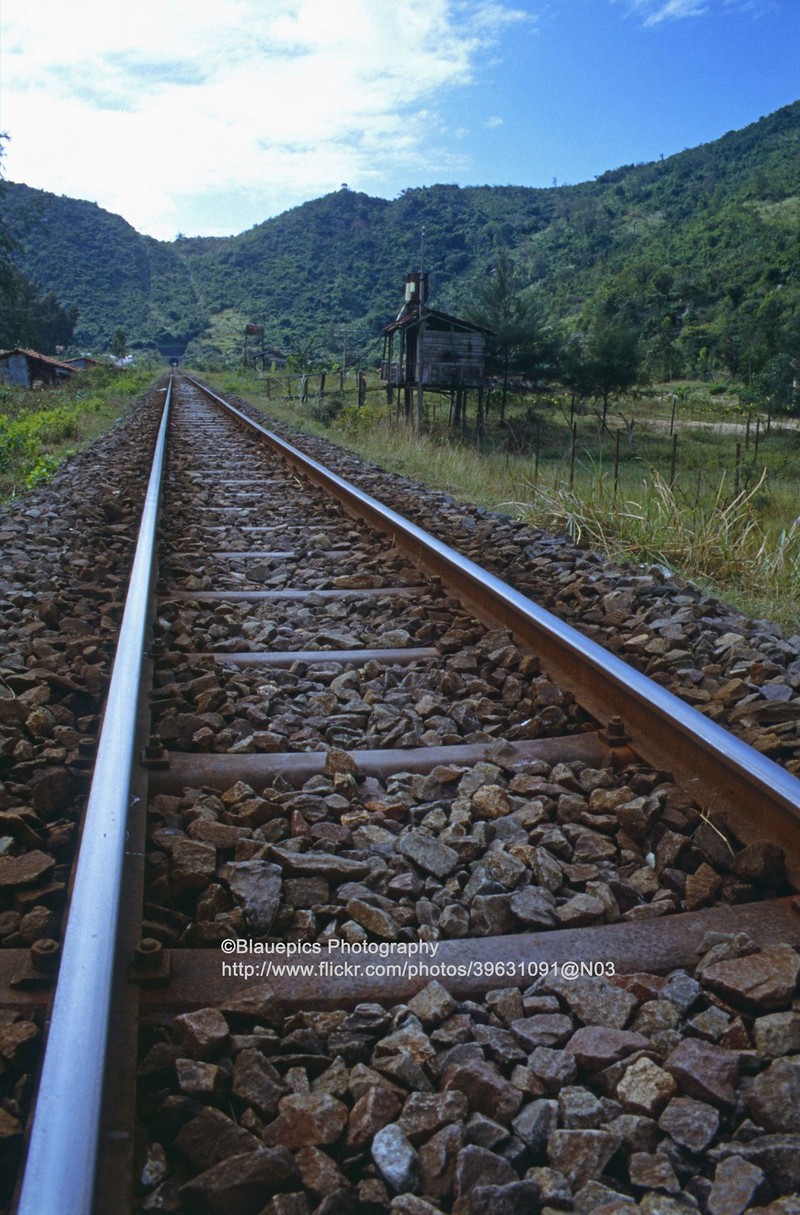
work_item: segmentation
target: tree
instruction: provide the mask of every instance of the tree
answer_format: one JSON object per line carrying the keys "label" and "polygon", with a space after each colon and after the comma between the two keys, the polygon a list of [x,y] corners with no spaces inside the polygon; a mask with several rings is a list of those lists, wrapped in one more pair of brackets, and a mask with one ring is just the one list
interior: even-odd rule
{"label": "tree", "polygon": [[787,354],[778,354],[773,357],[759,373],[748,388],[742,394],[742,399],[748,403],[766,407],[769,414],[788,414],[796,412],[797,406],[796,380],[798,363]]}
{"label": "tree", "polygon": [[482,280],[475,291],[475,302],[468,318],[492,331],[488,341],[488,350],[502,376],[502,389],[500,415],[504,419],[510,377],[513,372],[530,375],[537,374],[546,360],[551,343],[543,325],[538,308],[530,296],[525,296],[519,274],[514,270],[505,254],[501,254],[493,271]]}
{"label": "tree", "polygon": [[287,357],[287,370],[295,372],[309,373],[327,362],[322,356],[316,336],[303,341],[297,342]]}
{"label": "tree", "polygon": [[570,391],[573,397],[573,408],[575,398],[581,399],[591,394],[592,386],[590,381],[589,368],[585,353],[585,338],[580,335],[575,335],[563,345],[559,366],[559,379]]}
{"label": "tree", "polygon": [[605,429],[610,397],[627,390],[640,380],[642,368],[642,359],[637,330],[628,325],[611,320],[601,319],[596,323],[589,336],[582,360],[581,376],[587,391],[602,401],[602,424]]}
{"label": "tree", "polygon": [[[12,290],[16,280],[16,274],[13,257],[19,250],[19,244],[12,236],[4,214],[0,209],[0,293],[4,295],[7,291]],[[6,133],[0,132],[0,205],[6,190],[5,180],[2,168],[2,161],[4,154],[4,145],[9,138]]]}
{"label": "tree", "polygon": [[51,291],[43,295],[40,288],[28,280],[14,268],[7,289],[0,291],[0,345],[7,347],[31,347],[42,353],[51,354],[71,343],[78,314],[76,307],[65,310]]}
{"label": "tree", "polygon": [[2,174],[3,145],[8,136],[0,132],[0,347],[32,347],[43,353],[54,353],[58,346],[66,346],[71,342],[78,315],[76,307],[65,311],[52,291],[43,295],[40,287],[21,272],[14,260],[21,254],[21,245],[12,233],[1,204],[7,187]]}
{"label": "tree", "polygon": [[127,349],[127,337],[124,329],[119,325],[114,331],[111,338],[110,346],[111,352],[115,359],[121,359],[125,356]]}
{"label": "tree", "polygon": [[19,245],[12,235],[2,205],[3,199],[7,189],[2,168],[4,145],[8,138],[7,133],[0,133],[0,342],[4,345],[13,345],[20,344],[14,338],[10,338],[9,334],[13,328],[13,312],[21,282],[21,276],[14,263],[14,257],[19,251]]}
{"label": "tree", "polygon": [[662,379],[672,381],[673,377],[677,370],[675,355],[675,342],[680,330],[676,328],[672,315],[663,316],[658,332],[657,345]]}

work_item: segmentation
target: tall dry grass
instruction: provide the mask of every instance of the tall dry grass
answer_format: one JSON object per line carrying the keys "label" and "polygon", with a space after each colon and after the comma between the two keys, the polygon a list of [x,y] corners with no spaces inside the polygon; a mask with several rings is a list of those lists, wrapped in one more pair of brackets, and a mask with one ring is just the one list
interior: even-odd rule
{"label": "tall dry grass", "polygon": [[721,476],[714,492],[688,499],[671,487],[662,475],[655,471],[644,480],[638,497],[613,493],[607,478],[598,476],[589,487],[583,482],[578,489],[552,488],[530,485],[529,500],[517,504],[517,514],[546,529],[566,531],[573,539],[617,561],[661,566],[736,602],[743,609],[759,616],[768,615],[792,631],[800,627],[800,518],[795,518],[776,535],[766,530],[759,516],[758,502],[767,478],[766,472],[747,490],[732,495],[726,475]]}

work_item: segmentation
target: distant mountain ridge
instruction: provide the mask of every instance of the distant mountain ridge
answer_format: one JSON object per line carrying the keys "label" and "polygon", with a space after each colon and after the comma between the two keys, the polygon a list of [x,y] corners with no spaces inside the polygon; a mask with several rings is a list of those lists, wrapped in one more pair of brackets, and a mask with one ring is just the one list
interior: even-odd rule
{"label": "distant mountain ridge", "polygon": [[[80,312],[75,341],[90,349],[106,347],[117,325],[124,329],[132,346],[156,346],[164,352],[207,358],[229,346],[234,354],[244,321],[264,323],[270,344],[286,348],[315,340],[337,350],[345,327],[365,340],[396,314],[406,273],[419,265],[421,230],[425,228],[425,267],[431,274],[431,302],[459,314],[468,311],[474,287],[504,249],[550,322],[580,329],[592,309],[636,323],[652,350],[669,339],[688,368],[704,358],[731,359],[734,343],[744,359],[782,349],[800,314],[800,101],[720,139],[654,163],[623,166],[582,184],[550,188],[433,186],[407,190],[392,202],[345,189],[299,206],[234,237],[154,241],[98,206],[8,183],[2,211],[25,246],[22,270]],[[36,216],[24,232],[24,218],[32,209]]]}

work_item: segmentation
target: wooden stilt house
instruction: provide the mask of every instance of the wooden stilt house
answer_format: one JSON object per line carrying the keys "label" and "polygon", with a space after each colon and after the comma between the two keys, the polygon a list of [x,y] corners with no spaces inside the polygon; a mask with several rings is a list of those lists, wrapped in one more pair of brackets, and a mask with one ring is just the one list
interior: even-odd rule
{"label": "wooden stilt house", "polygon": [[410,273],[407,278],[404,304],[396,319],[383,329],[384,345],[381,366],[381,377],[391,400],[394,387],[402,391],[405,402],[407,416],[411,416],[413,392],[417,397],[417,419],[421,420],[423,391],[433,391],[453,395],[460,401],[465,400],[467,389],[483,389],[487,337],[492,330],[428,306],[428,273]]}

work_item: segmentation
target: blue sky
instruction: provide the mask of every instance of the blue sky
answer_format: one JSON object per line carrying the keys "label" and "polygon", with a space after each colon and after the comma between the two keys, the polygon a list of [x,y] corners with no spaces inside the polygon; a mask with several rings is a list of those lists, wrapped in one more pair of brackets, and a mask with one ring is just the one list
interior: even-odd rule
{"label": "blue sky", "polygon": [[408,187],[442,182],[546,186],[582,181],[625,163],[653,160],[722,136],[800,97],[800,0],[261,0],[140,0],[134,10],[126,0],[76,0],[66,11],[61,0],[4,0],[0,14],[0,129],[8,131],[5,176],[53,192],[96,201],[150,235],[169,240],[177,233],[219,235],[237,232],[342,185],[391,199]]}
{"label": "blue sky", "polygon": [[553,0],[539,7],[535,37],[505,39],[503,69],[475,90],[475,99],[503,119],[480,149],[480,167],[492,178],[526,185],[579,182],[622,164],[652,160],[713,139],[745,125],[800,97],[800,6],[796,0],[743,4],[720,1],[629,4],[624,0]]}

